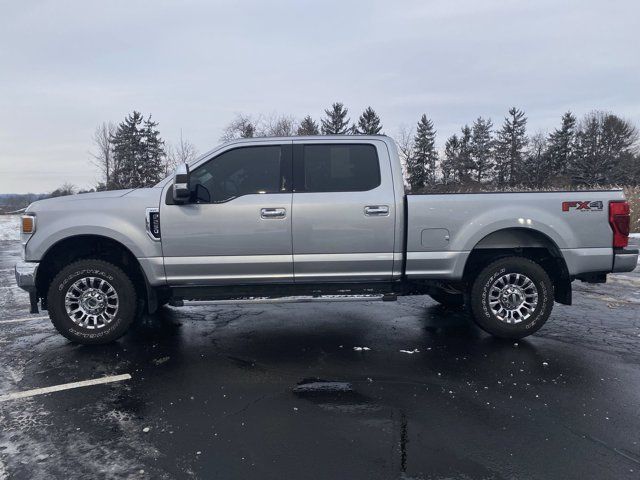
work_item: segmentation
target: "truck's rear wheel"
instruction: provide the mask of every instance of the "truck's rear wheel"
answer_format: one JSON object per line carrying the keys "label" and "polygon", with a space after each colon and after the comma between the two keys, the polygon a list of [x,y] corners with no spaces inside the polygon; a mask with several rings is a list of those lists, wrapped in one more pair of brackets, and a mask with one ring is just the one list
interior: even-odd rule
{"label": "truck's rear wheel", "polygon": [[88,259],[75,262],[61,270],[50,284],[47,302],[52,323],[60,333],[70,340],[83,344],[104,344],[115,340],[124,334],[135,318],[137,302],[136,290],[131,280],[119,267],[101,260]]}
{"label": "truck's rear wheel", "polygon": [[553,285],[546,271],[538,264],[528,259],[520,257],[509,257],[495,261],[483,269],[474,280],[470,294],[470,307],[474,320],[482,329],[495,336],[506,338],[521,338],[529,335],[541,328],[550,315],[554,302]]}

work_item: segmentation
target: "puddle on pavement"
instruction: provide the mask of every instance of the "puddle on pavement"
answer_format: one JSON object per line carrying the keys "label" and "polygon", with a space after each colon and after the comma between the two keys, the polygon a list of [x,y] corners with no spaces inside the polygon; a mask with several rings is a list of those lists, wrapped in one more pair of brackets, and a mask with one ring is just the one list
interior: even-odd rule
{"label": "puddle on pavement", "polygon": [[374,403],[366,396],[356,391],[351,383],[340,381],[333,381],[316,378],[307,378],[300,381],[292,390],[297,397],[311,401],[326,410],[337,411],[343,413],[349,413],[370,412],[378,410],[383,407]]}

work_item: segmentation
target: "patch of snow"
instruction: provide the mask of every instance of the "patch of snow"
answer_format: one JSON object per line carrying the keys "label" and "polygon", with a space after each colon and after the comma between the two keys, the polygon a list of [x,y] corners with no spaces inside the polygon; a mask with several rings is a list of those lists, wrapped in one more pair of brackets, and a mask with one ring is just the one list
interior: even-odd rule
{"label": "patch of snow", "polygon": [[361,347],[357,346],[352,348],[354,349],[352,350],[357,351],[368,351],[371,349],[368,347]]}
{"label": "patch of snow", "polygon": [[153,362],[156,365],[160,365],[170,360],[170,357],[166,356],[167,357],[163,357],[156,359],[154,359]]}
{"label": "patch of snow", "polygon": [[8,479],[8,473],[4,464],[2,461],[1,457],[0,460],[0,480]]}
{"label": "patch of snow", "polygon": [[630,233],[629,236],[631,238],[636,238],[640,239],[640,232],[635,232],[637,233]]}
{"label": "patch of snow", "polygon": [[0,241],[20,241],[20,216],[16,215],[0,215]]}
{"label": "patch of snow", "polygon": [[400,352],[403,353],[410,354],[419,353],[419,349],[416,348],[412,350],[407,350],[401,349]]}

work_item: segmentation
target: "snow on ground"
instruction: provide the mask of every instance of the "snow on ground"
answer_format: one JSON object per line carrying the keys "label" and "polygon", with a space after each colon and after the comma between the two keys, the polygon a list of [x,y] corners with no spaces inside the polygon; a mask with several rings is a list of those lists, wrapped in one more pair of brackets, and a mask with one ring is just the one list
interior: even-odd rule
{"label": "snow on ground", "polygon": [[0,241],[15,240],[20,240],[19,229],[20,215],[0,215]]}

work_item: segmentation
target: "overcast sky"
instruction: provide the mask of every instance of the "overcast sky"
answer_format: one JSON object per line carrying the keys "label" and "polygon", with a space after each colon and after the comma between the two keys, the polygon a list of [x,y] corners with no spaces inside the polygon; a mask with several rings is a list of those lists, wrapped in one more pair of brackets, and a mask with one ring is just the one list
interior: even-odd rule
{"label": "overcast sky", "polygon": [[412,126],[423,112],[435,121],[440,149],[446,137],[479,115],[490,117],[498,125],[511,105],[524,109],[529,119],[529,133],[556,127],[563,112],[569,109],[580,115],[594,109],[610,110],[640,125],[640,4],[639,0],[511,1],[504,0],[328,1],[109,1],[24,1],[0,0],[0,193],[48,192],[67,181],[86,188],[99,180],[95,167],[90,164],[91,136],[98,123],[109,120],[118,122],[134,109],[154,116],[166,141],[179,139],[180,131],[202,152],[218,144],[224,126],[238,113],[312,115],[317,121],[330,103],[341,100],[348,107],[353,121],[368,104],[380,114],[386,134],[395,135],[401,125]]}

